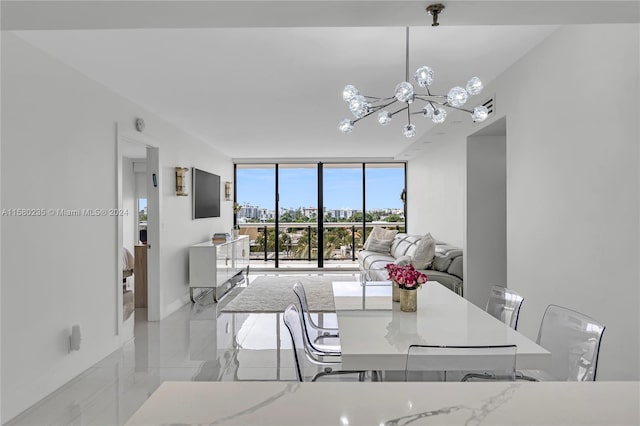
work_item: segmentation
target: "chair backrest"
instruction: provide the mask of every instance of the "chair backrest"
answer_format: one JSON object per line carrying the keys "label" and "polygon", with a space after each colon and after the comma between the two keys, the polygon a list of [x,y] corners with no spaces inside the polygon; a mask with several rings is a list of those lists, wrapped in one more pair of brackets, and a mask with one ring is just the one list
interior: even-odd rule
{"label": "chair backrest", "polygon": [[559,380],[574,381],[596,381],[597,366],[600,346],[605,327],[604,325],[585,315],[567,308],[552,304],[548,306],[543,316],[538,335],[537,343],[552,353],[552,365],[549,371],[553,377]]}
{"label": "chair backrest", "polygon": [[294,354],[296,373],[298,381],[303,382],[303,377],[302,371],[304,364],[304,360],[306,357],[303,332],[303,328],[300,319],[299,313],[296,307],[292,304],[285,309],[283,316],[283,320],[290,334],[292,342],[292,350]]}
{"label": "chair backrest", "polygon": [[301,282],[297,281],[298,282],[294,283],[293,290],[299,301],[301,310],[305,317],[307,322],[314,327],[319,327],[313,320],[310,315],[309,307],[304,287]]}
{"label": "chair backrest", "polygon": [[[407,352],[405,368],[405,380],[419,372],[442,373],[436,380],[452,380],[459,381],[471,373],[485,376],[489,373],[492,380],[511,381],[515,380],[517,345],[461,346],[411,345]],[[428,380],[434,380],[431,376]]]}
{"label": "chair backrest", "polygon": [[302,323],[303,336],[306,346],[311,349],[316,349],[313,344],[313,339],[310,334],[310,330],[313,326],[313,323],[311,319],[309,314],[307,301],[306,296],[303,285],[299,282],[296,282],[293,287],[293,290],[299,304],[296,307],[299,314],[301,325]]}
{"label": "chair backrest", "polygon": [[293,290],[297,298],[299,304],[297,307],[302,325],[304,341],[308,352],[317,357],[329,355],[340,355],[340,348],[335,346],[318,344],[315,343],[315,338],[318,336],[314,336],[313,333],[318,331],[318,327],[314,324],[309,312],[306,297],[303,286],[300,282],[296,282],[293,287]]}
{"label": "chair backrest", "polygon": [[516,292],[501,286],[493,286],[491,289],[486,307],[486,311],[491,315],[503,322],[515,330],[517,330],[518,321],[520,309],[523,302],[523,297]]}

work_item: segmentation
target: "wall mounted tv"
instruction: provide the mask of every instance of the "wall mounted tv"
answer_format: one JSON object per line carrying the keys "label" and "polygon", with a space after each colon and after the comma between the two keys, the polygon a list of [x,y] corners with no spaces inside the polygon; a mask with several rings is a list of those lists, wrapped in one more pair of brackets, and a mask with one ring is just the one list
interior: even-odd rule
{"label": "wall mounted tv", "polygon": [[192,171],[193,215],[193,219],[216,217],[220,217],[220,176],[195,168]]}

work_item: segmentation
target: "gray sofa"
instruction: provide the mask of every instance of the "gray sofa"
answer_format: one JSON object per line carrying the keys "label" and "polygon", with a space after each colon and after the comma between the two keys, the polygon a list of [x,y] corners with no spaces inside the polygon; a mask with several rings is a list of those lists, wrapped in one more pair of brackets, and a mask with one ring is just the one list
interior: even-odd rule
{"label": "gray sofa", "polygon": [[[357,257],[363,279],[369,281],[380,281],[389,279],[385,267],[388,263],[392,263],[402,256],[411,256],[415,251],[422,236],[403,233],[397,233],[394,238],[389,253],[383,253],[367,250],[358,251]],[[435,249],[435,256],[429,268],[419,270],[427,275],[429,280],[438,282],[460,295],[463,296],[463,254],[462,249],[436,240]]]}

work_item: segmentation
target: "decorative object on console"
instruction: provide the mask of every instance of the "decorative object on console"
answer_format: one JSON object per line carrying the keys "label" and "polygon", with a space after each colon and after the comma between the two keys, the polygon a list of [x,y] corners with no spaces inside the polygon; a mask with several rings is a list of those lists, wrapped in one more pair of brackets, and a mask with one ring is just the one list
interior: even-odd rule
{"label": "decorative object on console", "polygon": [[[479,94],[483,88],[483,84],[478,77],[473,77],[468,80],[465,87],[457,86],[450,89],[447,95],[438,95],[431,93],[429,87],[433,82],[434,70],[427,66],[422,66],[415,71],[414,76],[415,82],[427,92],[423,94],[416,93],[413,84],[409,82],[409,27],[406,27],[406,77],[404,81],[397,84],[393,96],[385,97],[377,97],[360,94],[357,88],[349,84],[343,89],[343,100],[348,103],[349,109],[356,119],[343,119],[339,124],[339,130],[346,134],[351,133],[355,123],[377,112],[377,120],[380,125],[385,126],[391,122],[394,115],[406,110],[407,114],[407,123],[403,128],[403,134],[407,139],[416,135],[416,126],[411,123],[411,115],[419,114],[437,124],[443,123],[447,116],[447,108],[459,110],[469,113],[474,123],[483,121],[487,119],[489,112],[488,108],[482,104],[471,109],[462,108],[470,97]],[[428,6],[427,10],[434,18],[433,26],[438,26],[437,16],[445,7],[440,4]],[[425,102],[419,111],[412,112],[410,108],[412,103],[417,100]],[[407,104],[392,112],[386,109],[397,102]]]}
{"label": "decorative object on console", "polygon": [[187,177],[188,168],[179,167],[175,167],[176,179],[176,196],[188,196],[187,189]]}
{"label": "decorative object on console", "polygon": [[228,233],[214,233],[212,237],[212,242],[213,244],[226,243],[226,242],[231,240],[231,235]]}
{"label": "decorative object on console", "polygon": [[233,225],[230,232],[231,238],[232,239],[237,239],[239,235],[240,229],[239,225]]}

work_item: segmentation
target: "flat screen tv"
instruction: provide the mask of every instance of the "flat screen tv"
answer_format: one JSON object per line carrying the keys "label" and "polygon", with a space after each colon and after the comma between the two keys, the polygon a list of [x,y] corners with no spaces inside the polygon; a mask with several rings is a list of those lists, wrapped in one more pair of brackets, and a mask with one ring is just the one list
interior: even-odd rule
{"label": "flat screen tv", "polygon": [[193,210],[193,219],[216,217],[220,217],[220,176],[195,168],[193,168],[192,176]]}

